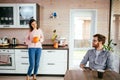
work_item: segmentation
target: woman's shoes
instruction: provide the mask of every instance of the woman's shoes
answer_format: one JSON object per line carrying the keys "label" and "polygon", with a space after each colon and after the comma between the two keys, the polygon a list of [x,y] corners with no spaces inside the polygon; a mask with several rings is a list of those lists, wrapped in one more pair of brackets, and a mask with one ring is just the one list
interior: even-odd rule
{"label": "woman's shoes", "polygon": [[26,79],[26,80],[30,80],[30,78],[27,74]]}
{"label": "woman's shoes", "polygon": [[33,80],[37,80],[36,77],[36,75],[33,75]]}
{"label": "woman's shoes", "polygon": [[[30,80],[30,76],[27,75],[26,78],[26,80]],[[33,80],[37,80],[36,77],[36,75],[33,75]]]}

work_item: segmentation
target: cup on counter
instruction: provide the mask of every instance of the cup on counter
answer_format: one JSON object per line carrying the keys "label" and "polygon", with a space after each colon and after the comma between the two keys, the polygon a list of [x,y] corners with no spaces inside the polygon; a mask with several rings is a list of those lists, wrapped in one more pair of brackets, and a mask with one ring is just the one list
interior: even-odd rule
{"label": "cup on counter", "polygon": [[100,69],[98,69],[97,72],[98,78],[102,79],[105,71]]}

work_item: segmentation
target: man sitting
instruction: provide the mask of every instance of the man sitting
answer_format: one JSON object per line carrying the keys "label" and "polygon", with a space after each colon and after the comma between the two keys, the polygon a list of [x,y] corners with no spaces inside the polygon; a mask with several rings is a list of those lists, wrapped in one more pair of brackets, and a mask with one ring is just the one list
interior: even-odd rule
{"label": "man sitting", "polygon": [[105,51],[103,48],[104,42],[105,44],[106,37],[100,34],[95,34],[93,37],[92,46],[95,48],[93,49],[88,50],[82,61],[81,60],[80,67],[84,70],[85,70],[85,66],[89,60],[89,68],[93,70],[101,69],[106,70],[113,70],[112,65],[111,53],[109,51]]}

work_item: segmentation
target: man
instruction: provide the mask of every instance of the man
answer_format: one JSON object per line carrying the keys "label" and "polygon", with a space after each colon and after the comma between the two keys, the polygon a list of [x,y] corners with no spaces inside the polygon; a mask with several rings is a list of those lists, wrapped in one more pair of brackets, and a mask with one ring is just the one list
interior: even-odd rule
{"label": "man", "polygon": [[100,34],[97,34],[93,35],[92,47],[93,45],[94,49],[92,49],[88,50],[86,54],[80,64],[80,67],[84,70],[85,70],[85,66],[89,60],[89,68],[93,70],[101,69],[106,70],[113,70],[112,66],[112,62],[111,55],[109,51],[105,51],[103,48],[104,42],[105,44],[106,37]]}

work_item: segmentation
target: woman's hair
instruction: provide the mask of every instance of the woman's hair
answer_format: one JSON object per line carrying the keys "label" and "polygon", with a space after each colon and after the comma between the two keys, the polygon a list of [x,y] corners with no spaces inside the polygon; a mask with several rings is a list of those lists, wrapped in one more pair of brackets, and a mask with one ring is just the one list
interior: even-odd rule
{"label": "woman's hair", "polygon": [[102,44],[104,44],[106,40],[106,37],[104,35],[100,34],[97,34],[93,35],[93,37],[97,37],[99,42],[102,41]]}
{"label": "woman's hair", "polygon": [[[34,30],[33,29],[32,25],[31,27],[32,22],[37,21],[34,19],[30,19],[29,23],[30,31]],[[38,25],[37,28],[38,30]]]}

